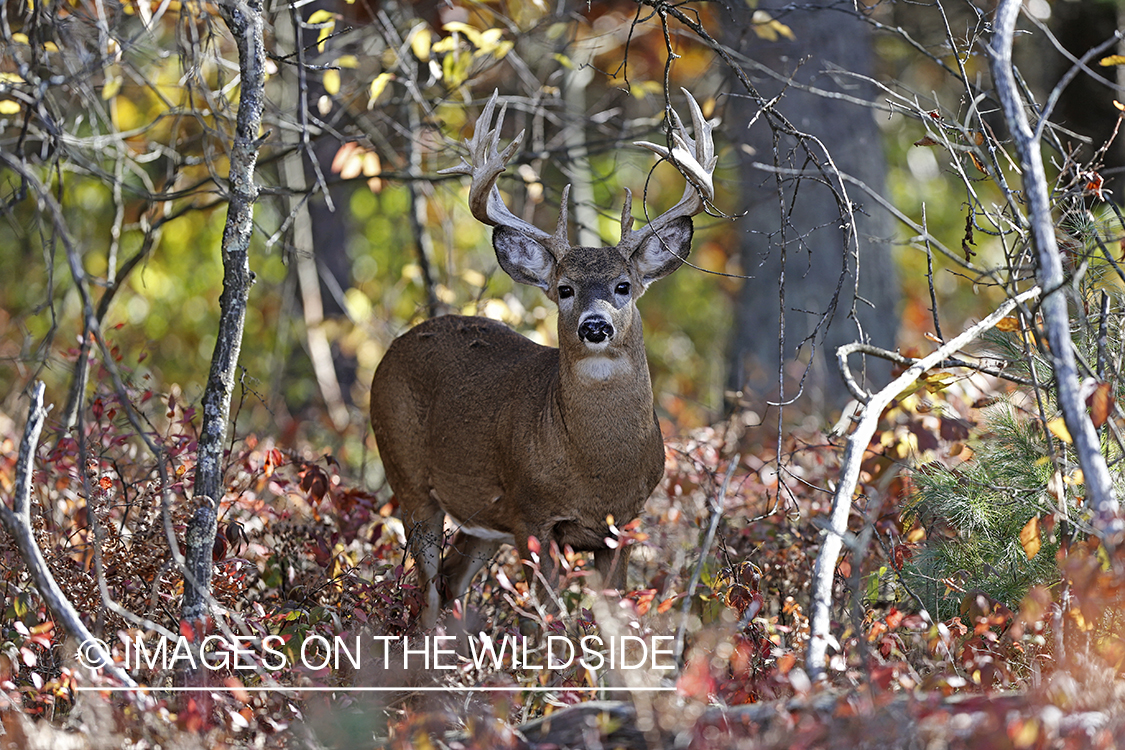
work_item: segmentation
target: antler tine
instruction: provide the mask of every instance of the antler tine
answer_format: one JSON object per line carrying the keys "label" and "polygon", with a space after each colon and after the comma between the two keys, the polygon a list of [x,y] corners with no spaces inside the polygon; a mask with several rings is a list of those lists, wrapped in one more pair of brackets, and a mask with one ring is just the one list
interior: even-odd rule
{"label": "antler tine", "polygon": [[688,101],[695,135],[693,139],[674,110],[670,110],[672,121],[672,149],[649,142],[639,141],[634,144],[648,149],[672,163],[687,180],[683,196],[675,206],[652,220],[644,229],[638,232],[626,231],[624,215],[622,225],[622,240],[618,247],[632,250],[648,232],[657,233],[671,221],[677,218],[694,216],[704,210],[706,202],[714,199],[713,173],[717,163],[712,132],[718,121],[707,121],[699,105],[689,91],[683,89]]}
{"label": "antler tine", "polygon": [[469,207],[474,217],[485,224],[510,228],[544,245],[558,258],[568,250],[566,200],[567,191],[563,192],[562,208],[555,234],[550,234],[515,216],[504,203],[495,181],[506,170],[508,161],[518,149],[524,136],[522,130],[503,151],[499,150],[500,135],[507,104],[502,104],[494,126],[490,126],[496,106],[499,91],[494,91],[477,121],[473,137],[465,141],[468,158],[463,157],[457,166],[442,170],[438,174],[465,174],[471,177]]}

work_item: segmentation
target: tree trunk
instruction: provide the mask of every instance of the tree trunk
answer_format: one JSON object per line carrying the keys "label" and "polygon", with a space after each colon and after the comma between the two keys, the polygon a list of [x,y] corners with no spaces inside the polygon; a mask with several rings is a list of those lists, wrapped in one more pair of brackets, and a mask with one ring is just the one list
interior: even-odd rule
{"label": "tree trunk", "polygon": [[199,620],[209,613],[212,550],[217,529],[217,511],[224,494],[223,469],[229,410],[244,327],[246,305],[253,279],[248,256],[253,227],[253,208],[259,191],[254,180],[263,110],[265,54],[260,0],[222,4],[220,10],[238,45],[241,79],[235,138],[231,148],[228,187],[229,207],[221,248],[224,269],[223,290],[220,299],[220,317],[210,373],[202,401],[202,422],[194,487],[194,498],[197,504],[185,534],[186,554],[185,586],[181,614],[185,621]]}
{"label": "tree trunk", "polygon": [[[845,186],[857,219],[858,245],[846,229],[838,179],[826,186],[813,177],[796,180],[752,165],[756,163],[809,174],[817,169],[800,146],[800,137],[771,127],[764,116],[745,129],[759,111],[752,98],[734,96],[728,109],[728,133],[740,143],[742,208],[748,211],[741,249],[743,273],[753,277],[744,282],[735,310],[735,327],[730,348],[729,387],[752,402],[759,397],[793,399],[804,368],[788,366],[795,360],[811,364],[803,394],[815,398],[810,407],[841,407],[848,395],[834,364],[836,347],[860,339],[893,350],[897,328],[898,287],[889,238],[892,234],[890,217],[856,186]],[[880,194],[884,192],[885,165],[875,110],[861,104],[796,87],[806,86],[868,101],[875,100],[875,89],[854,76],[872,76],[873,66],[869,28],[850,8],[818,0],[795,8],[777,0],[764,0],[756,6],[790,28],[795,39],[765,40],[756,34],[745,6],[730,27],[727,43],[752,60],[744,67],[764,99],[784,93],[775,108],[800,132],[819,138],[839,171],[855,177]],[[878,385],[885,381],[890,369],[875,362],[868,373]],[[818,143],[804,140],[823,170],[829,161]],[[854,306],[862,331],[848,315]]]}

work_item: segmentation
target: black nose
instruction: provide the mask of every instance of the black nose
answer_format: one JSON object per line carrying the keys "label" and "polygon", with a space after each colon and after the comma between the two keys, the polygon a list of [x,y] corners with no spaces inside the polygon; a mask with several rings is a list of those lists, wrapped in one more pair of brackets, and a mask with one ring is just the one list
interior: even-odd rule
{"label": "black nose", "polygon": [[591,316],[582,323],[579,327],[578,332],[580,339],[588,341],[596,344],[604,341],[614,335],[614,330],[610,322],[604,318],[597,316]]}

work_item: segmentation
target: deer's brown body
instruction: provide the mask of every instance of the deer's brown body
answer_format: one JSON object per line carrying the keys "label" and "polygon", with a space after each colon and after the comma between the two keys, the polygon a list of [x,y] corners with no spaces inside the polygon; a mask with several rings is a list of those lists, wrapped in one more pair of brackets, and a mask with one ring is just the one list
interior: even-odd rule
{"label": "deer's brown body", "polygon": [[[371,418],[389,484],[396,494],[425,597],[423,627],[433,627],[443,601],[438,577],[446,578],[446,598],[460,596],[502,543],[514,543],[523,559],[530,559],[529,536],[537,537],[545,553],[553,543],[595,553],[595,566],[609,586],[624,586],[628,548],[609,550],[607,515],[624,524],[636,516],[663,474],[663,443],[655,415],[640,315],[635,303],[650,283],[676,269],[690,250],[693,214],[703,205],[691,185],[678,206],[637,233],[632,231],[627,195],[621,242],[612,248],[571,247],[566,239],[565,202],[557,231],[551,236],[512,216],[493,185],[512,149],[496,153],[496,132],[479,130],[470,146],[475,164],[463,166],[474,178],[470,203],[477,218],[496,226],[492,240],[501,265],[515,280],[541,287],[559,306],[558,349],[537,345],[504,325],[486,318],[449,316],[426,321],[393,342],[379,366],[372,383]],[[707,180],[714,165],[708,129],[692,100],[697,138],[706,127],[699,154]],[[442,556],[444,518],[447,513],[462,534]],[[679,141],[694,148],[684,132]],[[483,117],[491,122],[492,102]]]}
{"label": "deer's brown body", "polygon": [[[619,376],[606,382],[589,382],[571,368],[560,370],[560,350],[535,344],[504,325],[485,318],[446,316],[422,323],[391,346],[372,388],[381,395],[373,404],[372,419],[389,480],[406,512],[423,508],[422,518],[406,520],[410,526],[447,512],[464,529],[489,529],[515,543],[533,535],[544,543],[554,541],[584,552],[605,548],[606,518],[633,519],[663,474],[663,441],[654,417],[647,364],[643,356],[629,360]],[[505,394],[502,398],[480,399],[478,394]],[[623,409],[622,392],[633,402]]]}

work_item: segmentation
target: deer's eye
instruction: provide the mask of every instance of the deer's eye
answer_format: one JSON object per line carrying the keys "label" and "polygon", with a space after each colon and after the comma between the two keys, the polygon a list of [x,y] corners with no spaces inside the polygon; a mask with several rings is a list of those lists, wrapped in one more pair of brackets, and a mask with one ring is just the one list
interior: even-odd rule
{"label": "deer's eye", "polygon": [[574,292],[573,288],[567,285],[560,285],[558,288],[558,295],[560,299],[565,299],[573,296]]}
{"label": "deer's eye", "polygon": [[631,286],[629,282],[621,282],[616,286],[615,290],[616,294],[621,295],[626,295],[630,294]]}

